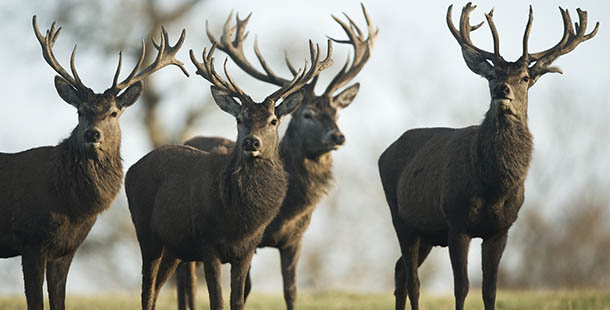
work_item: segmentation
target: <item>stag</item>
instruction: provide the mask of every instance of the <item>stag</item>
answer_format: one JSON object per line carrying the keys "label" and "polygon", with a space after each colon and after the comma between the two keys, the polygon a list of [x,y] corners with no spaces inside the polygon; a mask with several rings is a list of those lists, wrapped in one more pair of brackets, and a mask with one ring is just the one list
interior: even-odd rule
{"label": "stag", "polygon": [[215,71],[213,63],[214,43],[208,54],[204,48],[202,64],[198,61],[191,50],[190,55],[198,74],[213,84],[211,91],[216,104],[223,110],[236,118],[238,132],[236,145],[230,150],[206,152],[185,145],[166,145],[151,151],[128,170],[125,183],[129,206],[142,254],[142,310],[154,309],[159,290],[181,261],[203,261],[210,300],[210,309],[223,309],[223,302],[220,281],[220,267],[222,263],[231,263],[231,309],[244,309],[244,285],[251,259],[267,225],[275,217],[285,196],[288,180],[278,153],[278,127],[281,118],[290,113],[301,103],[303,96],[301,88],[332,63],[331,56],[332,48],[329,41],[327,58],[321,61],[319,47],[314,47],[310,40],[311,67],[298,72],[292,80],[267,97],[262,103],[256,103],[238,87],[227,71],[227,58],[224,68],[227,81]]}
{"label": "stag", "polygon": [[21,256],[28,310],[43,310],[43,286],[45,271],[51,309],[65,309],[65,289],[68,271],[75,253],[96,221],[97,215],[107,209],[115,198],[121,186],[123,171],[120,154],[121,134],[118,120],[121,114],[138,99],[143,89],[142,80],[154,72],[170,64],[178,66],[188,75],[182,63],[174,58],[185,39],[185,30],[175,46],[168,46],[168,33],[163,28],[156,61],[139,73],[145,54],[144,41],[138,63],[125,80],[118,82],[122,60],[120,55],[112,86],[101,94],[95,93],[82,82],[75,68],[76,45],[70,58],[71,76],[56,60],[52,49],[59,35],[61,28],[56,29],[55,21],[43,37],[39,30],[36,15],[33,19],[34,32],[41,46],[44,60],[60,75],[55,77],[55,86],[60,97],[78,110],[78,124],[69,137],[55,146],[38,147],[14,154],[0,153],[0,248],[0,258]]}
{"label": "stag", "polygon": [[532,156],[533,144],[527,121],[528,91],[543,74],[562,71],[550,64],[561,55],[571,52],[578,44],[595,36],[599,25],[590,33],[586,34],[587,12],[577,9],[580,21],[573,28],[569,13],[560,7],[564,25],[563,37],[553,48],[537,53],[528,53],[528,40],[533,18],[531,5],[523,40],[523,53],[516,62],[508,62],[500,56],[498,34],[492,18],[493,10],[486,17],[493,37],[494,52],[488,52],[476,47],[470,39],[470,33],[483,25],[470,26],[469,15],[476,8],[469,2],[462,11],[458,30],[452,23],[452,5],[448,9],[446,19],[449,29],[460,45],[466,64],[472,71],[488,80],[491,102],[482,124],[459,129],[447,128],[421,128],[407,131],[384,151],[378,162],[381,179],[402,253],[395,266],[395,287],[396,309],[405,309],[407,293],[413,309],[418,309],[419,285],[417,270],[434,246],[448,246],[454,277],[455,309],[463,309],[469,285],[466,266],[470,240],[474,238],[482,238],[482,261],[483,279],[482,292],[485,309],[494,309],[498,266],[506,244],[508,230],[516,218],[524,199],[524,183]]}
{"label": "stag", "polygon": [[[336,42],[350,44],[354,50],[354,59],[348,58],[346,63],[326,88],[322,95],[315,95],[314,90],[317,78],[306,85],[302,104],[294,112],[279,147],[280,157],[288,174],[288,191],[278,214],[268,226],[258,247],[268,247],[277,248],[280,253],[286,309],[293,309],[296,298],[296,269],[301,247],[301,239],[309,225],[313,211],[320,200],[328,191],[332,183],[332,151],[337,149],[346,141],[337,124],[338,112],[349,105],[355,97],[359,89],[359,84],[355,83],[336,95],[338,90],[342,88],[360,72],[368,60],[378,32],[371,23],[365,7],[361,5],[368,29],[367,37],[349,16],[345,14],[349,24],[336,17],[332,16],[347,34],[348,40],[330,39]],[[279,86],[287,85],[291,81],[274,74],[265,61],[255,42],[254,51],[264,71],[259,71],[244,57],[243,42],[246,37],[246,27],[251,15],[242,20],[236,15],[236,25],[231,25],[232,14],[227,18],[222,36],[217,40],[208,27],[207,33],[210,40],[231,57],[237,65],[250,75],[264,82]],[[196,288],[196,278],[193,263],[189,266],[181,266],[179,273],[178,290],[179,310],[194,309],[194,295]],[[214,137],[196,137],[189,140],[184,144],[208,151],[218,148],[230,148],[235,144],[231,140]],[[248,295],[251,285],[250,275],[248,271],[245,296]],[[294,76],[296,71],[286,56],[286,64]]]}

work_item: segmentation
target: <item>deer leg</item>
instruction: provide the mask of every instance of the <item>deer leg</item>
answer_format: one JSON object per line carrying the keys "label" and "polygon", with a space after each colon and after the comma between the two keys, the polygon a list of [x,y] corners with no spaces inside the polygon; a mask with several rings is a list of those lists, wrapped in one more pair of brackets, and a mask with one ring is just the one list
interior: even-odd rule
{"label": "deer leg", "polygon": [[465,299],[469,289],[469,282],[467,272],[467,261],[469,246],[471,238],[463,233],[455,233],[449,232],[448,243],[454,278],[454,280],[455,310],[463,310]]}
{"label": "deer leg", "polygon": [[280,248],[281,266],[283,280],[284,296],[286,304],[288,310],[293,310],[296,299],[297,290],[296,285],[296,270],[301,248],[299,241],[297,244],[284,248]]}
{"label": "deer leg", "polygon": [[[419,282],[417,270],[418,268],[419,248],[420,238],[413,234],[409,234],[403,238],[399,238],[402,252],[402,260],[404,267],[405,280],[406,284],[406,289],[411,305],[411,309],[415,310],[419,309]],[[398,297],[396,306],[403,306],[398,303]],[[400,294],[404,294],[404,290],[403,292]]]}
{"label": "deer leg", "polygon": [[507,232],[504,232],[489,239],[484,240],[482,244],[482,258],[483,280],[482,290],[485,310],[491,310],[495,309],[496,287],[499,263],[507,241]]}
{"label": "deer leg", "polygon": [[186,279],[185,285],[186,283],[186,296],[187,300],[186,301],[188,306],[190,310],[195,310],[195,301],[197,289],[197,280],[198,280],[197,276],[196,271],[198,264],[198,262],[190,262],[188,265],[187,275],[190,276]]}
{"label": "deer leg", "polygon": [[165,249],[161,258],[158,269],[155,284],[155,294],[153,300],[154,300],[153,305],[153,309],[157,308],[156,307],[156,302],[160,291],[162,287],[167,280],[174,272],[180,261],[175,256],[171,254]]}
{"label": "deer leg", "polygon": [[178,310],[195,310],[195,297],[197,289],[197,277],[196,273],[197,263],[195,262],[181,262],[179,265],[176,273],[177,277],[177,286],[178,306]]}
{"label": "deer leg", "polygon": [[142,289],[141,296],[142,310],[153,310],[156,297],[155,293],[156,279],[162,254],[163,254],[163,247],[155,242],[149,246],[142,246],[143,242],[140,242],[142,255]]}
{"label": "deer leg", "polygon": [[75,253],[70,254],[55,260],[47,260],[47,269],[46,274],[50,308],[52,310],[65,310],[65,300],[67,275]]}
{"label": "deer leg", "polygon": [[230,300],[231,310],[243,310],[245,301],[244,302],[244,297],[245,283],[247,275],[251,262],[254,251],[252,251],[241,259],[231,263],[231,293]]}
{"label": "deer leg", "polygon": [[252,285],[251,282],[251,274],[250,276],[251,267],[250,267],[247,274],[246,279],[244,291],[244,302],[246,302],[247,298],[248,297],[251,290]]}
{"label": "deer leg", "polygon": [[224,306],[223,301],[221,283],[220,279],[221,269],[221,263],[219,259],[214,257],[204,261],[204,269],[205,277],[207,284],[211,310],[222,310]]}
{"label": "deer leg", "polygon": [[424,242],[423,243],[420,239],[420,242],[418,254],[418,267],[421,266],[431,251],[432,247],[433,246],[429,244]]}
{"label": "deer leg", "polygon": [[395,310],[404,310],[406,306],[406,301],[407,295],[405,264],[400,256],[396,262],[395,267],[395,288],[394,292],[395,298]]}
{"label": "deer leg", "polygon": [[[401,256],[397,261],[395,265],[395,289],[394,293],[396,300],[396,309],[404,310],[406,306],[406,293],[407,289],[406,284],[406,275],[404,263]],[[420,241],[418,253],[418,267],[421,266],[424,261],[430,252],[432,248],[432,246],[426,243]]]}
{"label": "deer leg", "polygon": [[28,310],[43,310],[43,290],[42,290],[47,257],[47,253],[43,251],[37,246],[35,247],[26,247],[22,253],[22,267],[24,276],[25,290]]}

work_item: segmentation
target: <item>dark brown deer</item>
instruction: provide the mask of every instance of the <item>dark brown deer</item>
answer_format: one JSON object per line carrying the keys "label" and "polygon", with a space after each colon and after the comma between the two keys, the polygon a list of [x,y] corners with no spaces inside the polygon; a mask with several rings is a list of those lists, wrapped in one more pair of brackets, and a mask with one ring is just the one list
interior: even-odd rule
{"label": "dark brown deer", "polygon": [[[270,95],[262,103],[256,103],[237,86],[227,71],[227,60],[224,69],[228,82],[215,72],[212,55],[217,45],[212,46],[209,52],[203,51],[203,63],[199,63],[191,50],[191,60],[198,69],[197,73],[213,84],[211,90],[215,101],[220,108],[236,118],[238,133],[236,146],[230,151],[205,152],[185,145],[166,145],[154,150],[141,159],[128,170],[125,183],[129,206],[142,254],[142,310],[154,309],[159,290],[181,261],[204,261],[211,309],[223,309],[223,302],[220,281],[220,264],[231,263],[231,309],[244,309],[244,285],[251,259],[267,225],[275,217],[285,196],[288,180],[278,153],[278,127],[280,119],[294,110],[302,102],[303,92],[299,90],[323,70],[332,64],[331,56],[332,48],[330,41],[327,58],[321,62],[319,47],[315,48],[310,40],[311,67],[298,72],[291,81]],[[274,104],[283,99],[279,106]]]}
{"label": "dark brown deer", "polygon": [[138,63],[126,79],[118,84],[121,65],[121,56],[111,87],[99,95],[83,84],[75,68],[76,45],[70,59],[71,75],[56,60],[52,49],[62,28],[56,29],[54,22],[44,36],[39,32],[36,15],[33,20],[34,32],[41,46],[44,59],[59,75],[55,77],[55,86],[61,98],[78,110],[78,124],[69,137],[56,146],[40,147],[14,154],[0,153],[0,253],[0,257],[7,258],[21,255],[28,310],[43,310],[43,286],[45,269],[51,309],[65,309],[65,289],[68,271],[74,255],[94,224],[98,214],[107,209],[115,198],[121,185],[123,172],[120,155],[121,135],[118,117],[138,99],[142,91],[142,80],[154,72],[170,64],[178,66],[188,75],[181,62],[173,58],[185,39],[184,31],[175,47],[168,46],[168,34],[163,29],[156,61],[139,73],[146,52],[142,49]]}
{"label": "dark brown deer", "polygon": [[418,309],[419,285],[417,270],[434,246],[448,246],[454,275],[455,309],[463,309],[469,285],[466,266],[470,240],[475,237],[482,238],[483,297],[485,309],[494,309],[498,266],[507,240],[507,232],[516,218],[524,199],[524,183],[532,156],[533,144],[527,121],[528,91],[543,74],[551,72],[561,72],[559,68],[550,65],[556,58],[573,50],[578,44],[595,36],[599,25],[589,34],[585,34],[587,23],[587,12],[577,9],[580,21],[573,27],[568,11],[560,8],[564,25],[563,37],[555,46],[545,51],[532,54],[528,52],[528,40],[533,18],[531,6],[523,41],[523,54],[516,62],[508,62],[500,56],[498,35],[490,12],[486,17],[493,37],[494,47],[493,53],[477,48],[470,39],[470,32],[483,25],[470,26],[469,15],[475,7],[469,3],[463,8],[458,30],[452,23],[452,5],[447,9],[447,25],[460,46],[466,63],[472,71],[488,80],[491,98],[490,106],[481,125],[459,129],[445,128],[425,128],[409,130],[383,152],[379,160],[379,172],[400,245],[402,256],[396,263],[395,274],[396,309],[405,309],[406,297],[408,293],[412,309]]}
{"label": "dark brown deer", "polygon": [[[354,50],[354,59],[348,58],[346,64],[330,83],[322,95],[315,95],[314,90],[317,78],[307,84],[302,103],[293,114],[285,135],[281,140],[279,149],[280,157],[289,176],[288,191],[278,214],[266,229],[258,247],[271,247],[279,249],[284,287],[284,296],[287,309],[293,309],[296,298],[296,269],[300,251],[302,236],[308,227],[315,207],[332,185],[332,151],[338,149],[346,140],[337,125],[338,112],[349,105],[355,97],[359,89],[359,84],[355,83],[339,93],[335,94],[359,73],[368,60],[378,32],[370,22],[366,9],[362,7],[368,30],[368,38],[346,14],[349,24],[333,16],[347,34],[348,40],[332,40],[336,42],[351,44]],[[286,85],[290,80],[277,76],[270,70],[256,45],[255,52],[260,63],[265,72],[261,72],[251,65],[244,55],[243,46],[246,26],[250,17],[241,20],[236,16],[236,26],[231,25],[232,14],[226,21],[220,41],[216,39],[208,28],[208,38],[232,58],[245,72],[258,79],[279,86]],[[180,267],[178,286],[179,309],[194,308],[194,296],[196,285],[193,265]],[[227,139],[212,137],[195,137],[184,143],[206,151],[216,148],[231,148],[233,142]],[[246,297],[251,288],[249,272],[246,287]],[[297,74],[290,63],[286,57],[286,62],[292,73]],[[236,30],[235,39],[231,38]]]}

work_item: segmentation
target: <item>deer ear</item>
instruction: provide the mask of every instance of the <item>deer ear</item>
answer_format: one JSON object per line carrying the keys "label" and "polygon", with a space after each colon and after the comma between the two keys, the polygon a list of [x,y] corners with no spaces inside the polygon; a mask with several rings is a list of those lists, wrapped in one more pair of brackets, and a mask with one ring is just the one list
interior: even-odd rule
{"label": "deer ear", "polygon": [[143,87],[142,82],[137,82],[126,89],[122,94],[117,97],[117,106],[123,109],[128,107],[135,103],[142,93],[143,91]]}
{"label": "deer ear", "polygon": [[493,70],[493,66],[483,57],[478,53],[471,48],[467,46],[463,46],[462,49],[463,56],[466,63],[470,70],[479,75],[487,79],[492,75]]}
{"label": "deer ear", "polygon": [[211,86],[212,95],[217,105],[224,111],[236,117],[240,113],[241,109],[241,105],[227,92],[215,86]]}
{"label": "deer ear", "polygon": [[293,112],[303,101],[305,89],[302,89],[292,94],[282,101],[282,103],[275,107],[275,113],[278,118],[282,118],[284,116]]}
{"label": "deer ear", "polygon": [[355,84],[347,88],[337,95],[333,97],[332,104],[333,107],[339,109],[343,109],[350,105],[356,96],[359,90],[359,83],[355,83]]}
{"label": "deer ear", "polygon": [[65,79],[59,76],[55,76],[54,80],[56,89],[61,98],[66,102],[71,105],[77,108],[82,102],[79,95],[78,91],[71,86]]}

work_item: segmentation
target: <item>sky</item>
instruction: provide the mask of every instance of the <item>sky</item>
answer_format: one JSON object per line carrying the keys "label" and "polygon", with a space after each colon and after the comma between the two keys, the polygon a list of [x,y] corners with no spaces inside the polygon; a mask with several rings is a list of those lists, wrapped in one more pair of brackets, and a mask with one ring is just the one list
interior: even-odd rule
{"label": "sky", "polygon": [[[420,127],[463,127],[480,123],[488,107],[489,95],[486,81],[472,73],[465,65],[458,45],[447,29],[445,17],[450,1],[367,1],[366,6],[372,21],[380,30],[371,59],[354,81],[362,83],[354,104],[341,112],[339,124],[347,139],[346,145],[334,153],[336,186],[319,207],[304,240],[303,257],[307,256],[308,248],[325,248],[321,261],[324,279],[299,278],[300,286],[363,290],[390,290],[394,261],[398,256],[398,246],[378,178],[376,163],[379,154],[405,130]],[[494,7],[494,20],[499,32],[501,54],[510,61],[520,57],[522,37],[530,3],[535,11],[529,43],[532,52],[548,49],[561,39],[563,25],[557,6],[567,8],[575,22],[577,6],[588,11],[590,30],[598,20],[601,25],[596,37],[579,45],[574,51],[555,61],[565,74],[546,74],[529,92],[529,125],[535,140],[535,153],[526,189],[526,208],[529,201],[545,201],[542,212],[551,216],[564,212],[553,207],[592,181],[604,188],[610,185],[607,141],[610,131],[607,119],[610,114],[608,62],[610,7],[609,1],[519,1],[482,1],[470,16],[473,23],[484,21],[483,13]],[[75,110],[59,98],[53,86],[54,72],[43,60],[31,26],[32,15],[38,14],[40,27],[46,29],[54,17],[39,9],[39,1],[28,4],[12,0],[0,3],[0,27],[5,30],[0,50],[2,109],[0,116],[0,152],[16,152],[43,145],[53,145],[69,135],[77,120]],[[269,63],[282,74],[289,75],[282,62],[285,47],[295,65],[307,58],[307,39],[325,45],[326,35],[341,38],[345,36],[330,16],[345,12],[365,29],[359,1],[231,1],[209,0],[200,5],[186,17],[183,24],[169,27],[170,38],[177,38],[181,27],[187,28],[187,40],[178,56],[194,74],[187,52],[192,48],[199,56],[203,47],[210,45],[203,32],[206,19],[216,34],[232,8],[242,16],[254,12],[248,27],[258,38],[260,47]],[[171,130],[176,130],[187,108],[209,100],[209,82],[193,74],[186,80],[177,68],[168,68],[156,73],[166,94],[162,108],[164,120]],[[78,45],[77,66],[85,83],[99,92],[109,87],[118,56],[102,57],[91,46]],[[136,104],[120,118],[123,132],[122,153],[126,169],[151,150],[139,121],[142,112]],[[253,276],[263,290],[280,291],[279,264],[275,251],[264,250],[255,257]],[[197,134],[235,138],[236,132],[233,118],[217,108],[197,124]],[[426,282],[430,290],[442,292],[451,289],[446,249],[434,250],[431,257],[438,269],[434,280]],[[255,100],[263,99],[274,88],[254,81],[230,65],[233,76]],[[77,256],[67,290],[86,293],[94,290],[87,284],[87,276]],[[66,68],[75,40],[68,34],[62,34],[55,47],[55,55]],[[344,62],[349,48],[335,45],[335,66],[321,75],[319,85],[327,83]],[[485,25],[471,36],[476,45],[487,50],[493,49],[489,28]],[[20,271],[18,259],[0,261],[0,273],[19,281]],[[139,250],[124,248],[125,255],[131,257],[129,265],[138,270]],[[481,266],[474,241],[470,267],[471,273],[477,273]],[[20,293],[22,289],[17,281],[0,287],[0,293]],[[137,287],[139,271],[130,270],[128,285]],[[463,2],[455,2],[453,20],[457,23]],[[277,271],[266,280],[267,268]],[[250,49],[254,40],[250,36],[245,49]],[[95,19],[87,19],[79,22],[97,24]],[[92,234],[104,234],[96,225]],[[132,48],[140,47],[136,39]]]}

